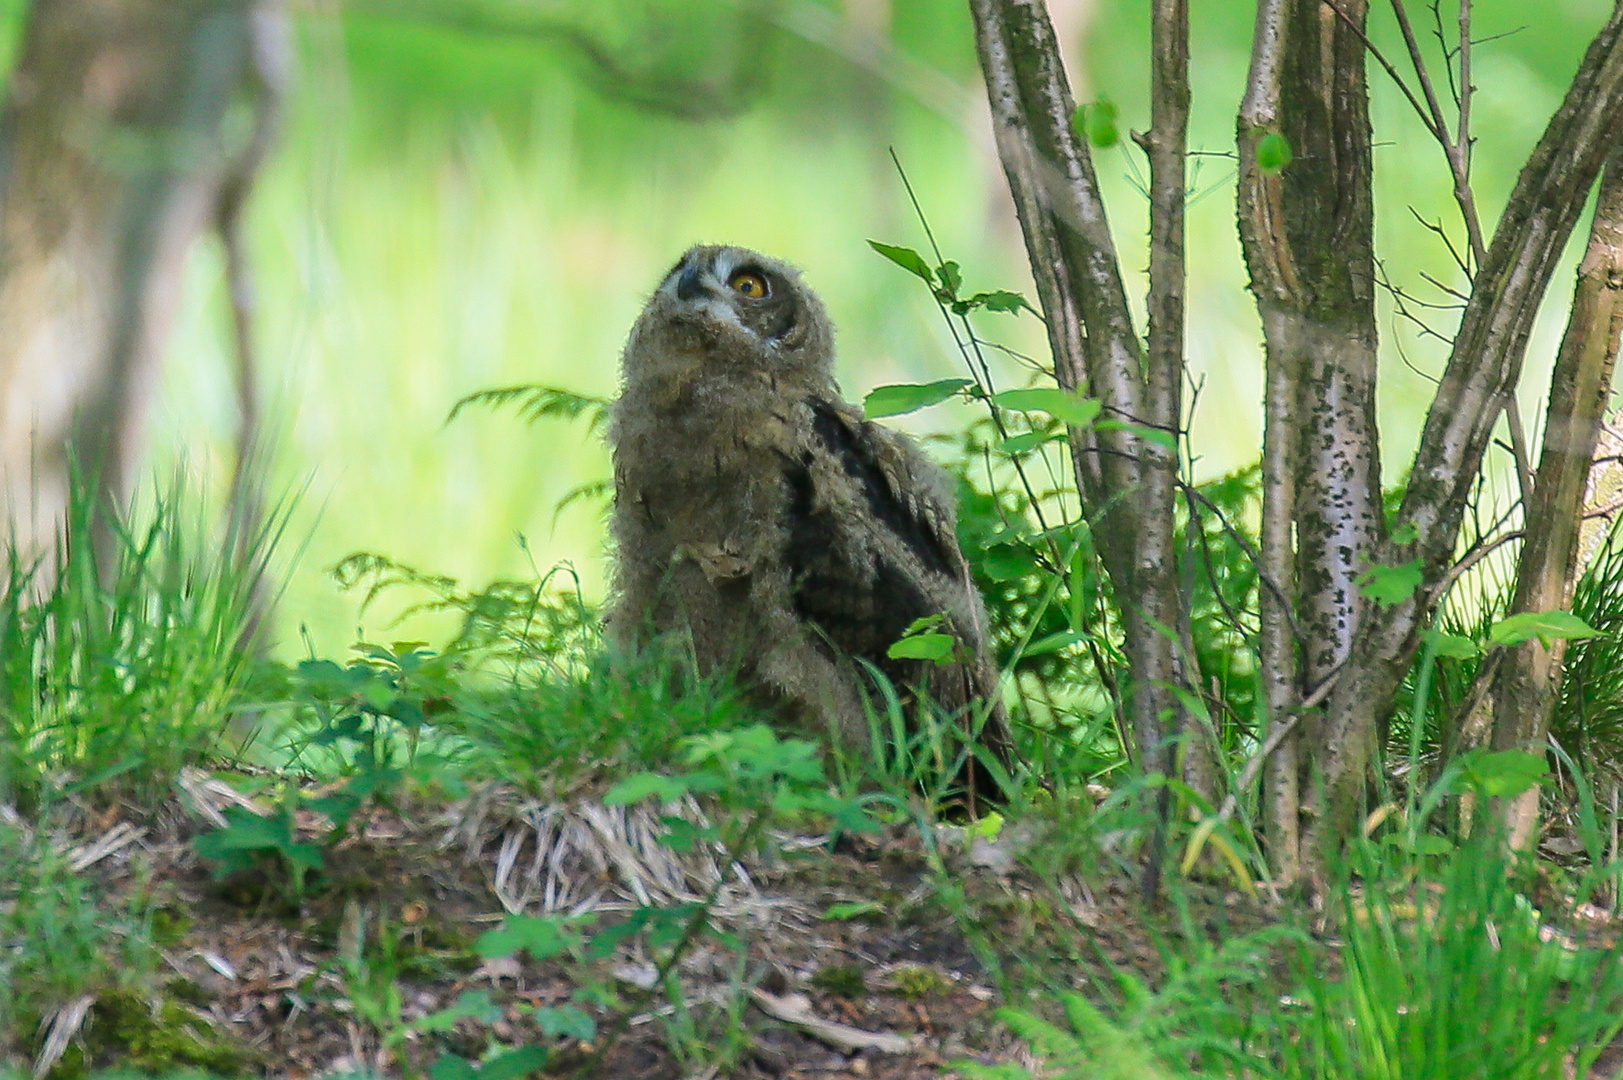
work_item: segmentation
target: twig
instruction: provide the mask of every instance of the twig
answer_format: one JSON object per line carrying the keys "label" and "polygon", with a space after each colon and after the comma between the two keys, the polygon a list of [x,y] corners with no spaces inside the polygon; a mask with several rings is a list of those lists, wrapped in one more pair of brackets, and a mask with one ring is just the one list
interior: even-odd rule
{"label": "twig", "polygon": [[1285,719],[1276,724],[1260,748],[1247,763],[1239,780],[1226,796],[1217,816],[1220,823],[1226,823],[1238,807],[1239,794],[1249,788],[1256,780],[1266,760],[1293,731],[1305,713],[1315,708],[1327,698],[1348,662],[1349,657],[1343,657],[1330,671],[1322,682],[1290,711]]}
{"label": "twig", "polygon": [[[1471,101],[1470,70],[1470,0],[1460,0],[1461,41],[1460,45],[1461,81],[1457,135],[1451,139],[1423,56],[1402,0],[1390,0],[1408,49],[1411,61],[1430,110],[1429,128],[1444,151],[1454,182],[1454,196],[1467,230],[1473,267],[1480,269],[1486,261],[1486,245],[1470,179],[1470,142],[1469,122]],[[1534,474],[1519,405],[1512,385],[1506,396],[1504,410],[1524,506],[1532,506]],[[1476,273],[1473,269],[1468,275],[1474,280]]]}
{"label": "twig", "polygon": [[1442,597],[1453,584],[1495,550],[1508,543],[1523,539],[1525,535],[1522,530],[1515,530],[1496,537],[1491,541],[1481,542],[1477,545],[1450,568],[1439,583],[1433,595]]}
{"label": "twig", "polygon": [[1413,106],[1421,121],[1434,137],[1446,138],[1446,134],[1440,132],[1433,127],[1422,105],[1391,63],[1351,16],[1330,0],[1322,0],[1325,6],[1341,19],[1360,40],[1370,54],[1387,73]]}

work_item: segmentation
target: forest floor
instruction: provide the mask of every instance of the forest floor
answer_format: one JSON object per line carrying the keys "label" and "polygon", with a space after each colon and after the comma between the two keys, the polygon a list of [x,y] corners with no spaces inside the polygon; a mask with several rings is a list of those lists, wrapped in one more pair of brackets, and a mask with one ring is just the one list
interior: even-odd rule
{"label": "forest floor", "polygon": [[[917,831],[901,827],[828,845],[823,838],[780,836],[719,895],[714,911],[719,934],[688,953],[676,982],[654,986],[655,970],[634,938],[602,959],[536,962],[523,952],[494,956],[478,942],[519,907],[596,912],[600,929],[639,906],[689,897],[716,868],[657,863],[634,821],[590,802],[579,803],[573,848],[557,816],[507,790],[491,789],[450,805],[366,810],[325,854],[323,867],[295,897],[267,864],[219,879],[193,848],[225,806],[252,802],[215,778],[193,777],[187,803],[159,820],[86,815],[71,838],[70,859],[112,896],[145,891],[162,951],[165,1005],[127,1008],[99,999],[82,1019],[56,1074],[136,1063],[202,1067],[211,1072],[298,1078],[352,1073],[379,1076],[499,1076],[497,1069],[450,1071],[435,1062],[449,1053],[475,1063],[493,1047],[547,1046],[550,1074],[653,1080],[714,1077],[868,1079],[950,1075],[953,1060],[1032,1063],[1026,1050],[993,1015],[1007,991],[1027,1000],[1014,1003],[1047,1012],[1056,990],[1075,988],[1109,1001],[1123,971],[1154,985],[1164,976],[1169,940],[1192,933],[1221,941],[1272,921],[1256,903],[1234,891],[1183,882],[1177,907],[1148,908],[1127,880],[1070,878],[1062,889],[1043,885],[1012,857],[1018,826],[995,842],[971,841],[947,828],[937,859],[930,858]],[[595,1043],[549,1029],[543,1018],[573,999],[599,1017]],[[325,825],[301,810],[294,839],[319,840]],[[623,1033],[603,1052],[615,1007],[631,1016]]]}

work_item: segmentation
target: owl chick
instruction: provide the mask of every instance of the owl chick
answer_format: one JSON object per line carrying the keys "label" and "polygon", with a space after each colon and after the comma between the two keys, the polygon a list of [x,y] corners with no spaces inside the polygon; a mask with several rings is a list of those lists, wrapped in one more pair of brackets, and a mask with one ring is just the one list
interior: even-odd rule
{"label": "owl chick", "polygon": [[[1007,768],[1011,759],[1007,729],[988,652],[986,615],[955,537],[956,510],[948,475],[908,439],[871,422],[841,398],[832,372],[833,330],[823,305],[792,267],[736,246],[699,246],[689,250],[663,280],[632,329],[623,356],[624,387],[610,423],[616,489],[612,528],[619,558],[609,617],[612,637],[628,646],[672,630],[688,634],[701,669],[738,671],[744,682],[795,719],[836,732],[848,745],[868,745],[861,659],[883,671],[903,694],[923,693],[967,723],[983,723],[976,738]],[[933,617],[958,643],[955,663],[891,660],[886,652],[917,620]],[[996,794],[984,770],[972,760],[958,780],[975,795]]]}

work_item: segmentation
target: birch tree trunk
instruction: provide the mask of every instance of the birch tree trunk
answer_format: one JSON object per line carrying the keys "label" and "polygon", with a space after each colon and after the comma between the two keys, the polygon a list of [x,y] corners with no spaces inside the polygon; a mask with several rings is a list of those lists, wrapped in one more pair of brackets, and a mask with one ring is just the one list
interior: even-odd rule
{"label": "birch tree trunk", "polygon": [[[1255,765],[1272,750],[1265,815],[1277,877],[1322,886],[1326,869],[1358,822],[1381,728],[1452,574],[1461,521],[1492,432],[1513,397],[1530,329],[1557,262],[1608,154],[1623,136],[1623,2],[1599,31],[1519,179],[1490,243],[1485,237],[1470,188],[1470,4],[1460,5],[1458,130],[1448,129],[1402,0],[1389,0],[1415,65],[1420,89],[1402,88],[1444,151],[1469,239],[1471,288],[1439,389],[1429,409],[1394,531],[1386,535],[1374,408],[1377,348],[1369,112],[1365,79],[1369,0],[1260,0],[1248,88],[1239,115],[1239,224],[1267,348],[1260,673],[1272,725]],[[1158,1],[1152,21],[1152,132],[1140,142],[1151,160],[1151,337],[1147,351],[1135,336],[1089,152],[1072,127],[1074,105],[1041,0],[970,0],[998,145],[1022,227],[1060,383],[1101,399],[1106,416],[1139,426],[1071,432],[1076,479],[1086,505],[1099,514],[1098,545],[1123,616],[1132,687],[1130,717],[1144,770],[1166,772],[1165,743],[1183,673],[1175,641],[1182,611],[1170,543],[1177,460],[1143,430],[1179,431],[1180,407],[1170,358],[1183,344],[1156,335],[1181,309],[1183,258],[1168,258],[1181,228],[1182,177],[1169,162],[1179,145],[1181,6]],[[1402,566],[1421,583],[1406,595],[1362,596],[1359,575]],[[1524,489],[1530,486],[1518,420],[1510,417]],[[1563,547],[1546,557],[1557,579],[1567,557]],[[1558,386],[1551,397],[1569,401],[1590,391]],[[1550,445],[1572,444],[1581,424]],[[1542,487],[1555,500],[1560,482]]]}
{"label": "birch tree trunk", "polygon": [[[1281,591],[1263,590],[1262,640],[1265,692],[1274,729],[1290,721],[1303,693],[1331,678],[1347,662],[1364,604],[1356,582],[1384,534],[1375,403],[1377,345],[1371,143],[1362,30],[1368,11],[1367,0],[1351,0],[1340,7],[1346,19],[1331,17],[1319,0],[1264,0],[1259,4],[1247,93],[1239,113],[1239,229],[1266,345],[1263,568]],[[1301,716],[1270,762],[1264,818],[1277,882],[1289,883],[1298,877],[1302,793],[1312,791],[1312,748],[1322,739],[1321,724],[1310,714]],[[1372,716],[1352,738],[1374,740]]]}
{"label": "birch tree trunk", "polygon": [[1517,383],[1531,327],[1556,265],[1610,151],[1623,137],[1623,5],[1619,5],[1593,40],[1561,104],[1521,172],[1497,228],[1476,271],[1444,374],[1428,412],[1393,536],[1379,547],[1374,562],[1384,566],[1413,564],[1422,578],[1414,593],[1389,605],[1371,605],[1362,621],[1347,662],[1328,695],[1323,733],[1316,747],[1322,765],[1323,795],[1302,839],[1316,869],[1323,871],[1357,823],[1375,747],[1369,732],[1391,711],[1392,703],[1417,650],[1419,631],[1430,618],[1450,577],[1462,518],[1492,432]]}
{"label": "birch tree trunk", "polygon": [[[1061,386],[1101,399],[1106,416],[1124,426],[1071,431],[1072,459],[1078,484],[1123,618],[1129,677],[1127,709],[1140,766],[1146,773],[1168,775],[1171,765],[1169,735],[1187,727],[1175,690],[1186,680],[1177,634],[1184,610],[1174,548],[1183,358],[1183,238],[1184,168],[1188,108],[1186,7],[1177,0],[1156,0],[1153,9],[1153,124],[1144,141],[1152,166],[1150,338],[1148,351],[1136,334],[1088,145],[1072,126],[1075,106],[1054,32],[1042,0],[970,0],[997,144],[1019,217]],[[1147,852],[1144,886],[1152,895],[1158,887],[1167,802],[1163,791],[1159,826]]]}

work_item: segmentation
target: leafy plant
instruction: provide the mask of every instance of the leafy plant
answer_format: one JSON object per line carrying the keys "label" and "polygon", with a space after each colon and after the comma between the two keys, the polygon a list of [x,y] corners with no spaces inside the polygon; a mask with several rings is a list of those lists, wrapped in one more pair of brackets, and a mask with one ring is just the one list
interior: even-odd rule
{"label": "leafy plant", "polygon": [[1319,1080],[1451,1077],[1518,1080],[1583,1076],[1623,1025],[1623,954],[1616,945],[1595,950],[1546,927],[1544,917],[1519,893],[1496,831],[1486,828],[1431,873],[1422,872],[1411,887],[1383,876],[1370,877],[1361,891],[1344,885],[1337,897],[1343,937],[1341,978],[1332,980],[1318,967],[1306,967],[1303,998],[1311,1008],[1299,1025],[1300,1038],[1281,1045],[1287,1076]]}
{"label": "leafy plant", "polygon": [[192,844],[198,855],[214,865],[214,878],[222,879],[257,869],[263,870],[271,882],[293,903],[299,904],[305,897],[310,876],[325,866],[325,845],[300,841],[296,834],[296,811],[300,801],[296,789],[291,791],[272,814],[262,816],[237,805],[225,808],[226,825],[198,836]]}

